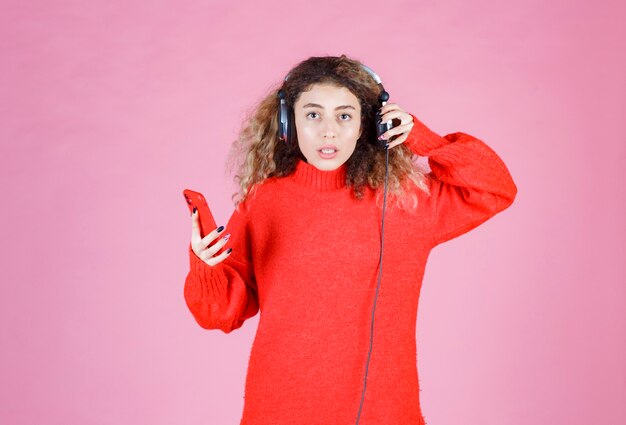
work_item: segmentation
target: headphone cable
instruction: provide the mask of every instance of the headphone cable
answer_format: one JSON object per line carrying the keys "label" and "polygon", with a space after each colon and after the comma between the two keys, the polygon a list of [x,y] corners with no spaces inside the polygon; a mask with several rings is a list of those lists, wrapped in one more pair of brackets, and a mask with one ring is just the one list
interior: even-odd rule
{"label": "headphone cable", "polygon": [[376,305],[376,301],[378,294],[382,273],[382,264],[384,244],[384,226],[387,194],[388,172],[389,152],[388,143],[385,146],[386,165],[384,189],[384,194],[382,214],[381,233],[380,253],[379,262],[379,273],[375,296],[372,311],[370,334],[370,344],[366,366],[362,395],[358,413],[356,423],[358,425],[364,400],[366,388],[368,369],[372,350],[373,342],[374,321],[374,317]]}

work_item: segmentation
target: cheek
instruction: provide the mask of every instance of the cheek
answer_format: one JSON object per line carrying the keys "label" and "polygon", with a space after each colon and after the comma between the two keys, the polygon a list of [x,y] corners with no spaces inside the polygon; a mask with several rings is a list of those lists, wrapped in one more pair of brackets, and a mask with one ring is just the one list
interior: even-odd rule
{"label": "cheek", "polygon": [[303,142],[307,142],[307,143],[311,141],[313,132],[310,126],[302,125],[304,126],[297,126],[296,129],[298,136],[299,140],[302,140]]}
{"label": "cheek", "polygon": [[360,134],[360,125],[359,125],[351,128],[351,138],[355,140],[354,141],[356,144],[356,140],[359,138]]}
{"label": "cheek", "polygon": [[309,122],[304,121],[299,124],[298,123],[296,128],[297,128],[299,132],[306,136],[310,136],[309,137],[313,134],[314,134],[314,128],[313,124]]}
{"label": "cheek", "polygon": [[300,122],[296,121],[296,131],[298,139],[298,143],[302,151],[306,151],[312,149],[311,146],[314,146],[315,140],[313,133],[313,128],[309,123],[305,122]]}

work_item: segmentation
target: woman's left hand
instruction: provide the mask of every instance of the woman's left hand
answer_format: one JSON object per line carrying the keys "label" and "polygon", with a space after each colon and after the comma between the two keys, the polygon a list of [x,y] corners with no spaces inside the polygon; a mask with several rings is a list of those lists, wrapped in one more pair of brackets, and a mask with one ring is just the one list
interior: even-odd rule
{"label": "woman's left hand", "polygon": [[388,140],[395,135],[399,136],[392,141],[387,142],[388,150],[404,142],[407,138],[414,125],[412,116],[395,103],[388,103],[380,108],[381,122],[386,122],[395,118],[400,119],[401,123],[381,135],[380,139]]}

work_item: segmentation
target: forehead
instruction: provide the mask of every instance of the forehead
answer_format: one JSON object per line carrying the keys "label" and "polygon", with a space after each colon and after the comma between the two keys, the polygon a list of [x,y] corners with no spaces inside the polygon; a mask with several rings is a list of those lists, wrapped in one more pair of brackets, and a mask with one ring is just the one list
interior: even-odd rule
{"label": "forehead", "polygon": [[339,105],[351,105],[357,108],[361,106],[358,99],[350,90],[345,87],[340,87],[335,85],[319,83],[311,86],[311,88],[307,91],[302,92],[295,104],[296,107],[309,103],[314,103],[326,107],[333,108]]}

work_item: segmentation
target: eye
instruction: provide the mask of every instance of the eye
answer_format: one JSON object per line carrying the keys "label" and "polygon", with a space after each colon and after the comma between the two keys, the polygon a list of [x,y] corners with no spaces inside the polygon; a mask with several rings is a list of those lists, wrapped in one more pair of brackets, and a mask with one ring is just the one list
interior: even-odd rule
{"label": "eye", "polygon": [[343,114],[339,115],[343,117],[344,116],[348,117],[348,119],[343,119],[343,121],[346,121],[351,118],[351,115],[349,114]]}
{"label": "eye", "polygon": [[308,117],[312,114],[317,114],[317,112],[311,112],[307,114],[306,117]]}

